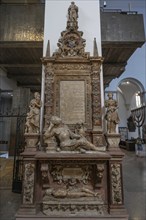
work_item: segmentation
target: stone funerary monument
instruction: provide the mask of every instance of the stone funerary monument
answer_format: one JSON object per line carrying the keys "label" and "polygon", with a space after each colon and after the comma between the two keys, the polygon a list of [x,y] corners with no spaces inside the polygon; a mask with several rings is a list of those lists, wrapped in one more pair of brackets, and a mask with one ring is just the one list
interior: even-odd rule
{"label": "stone funerary monument", "polygon": [[[101,101],[101,88],[100,69],[104,58],[98,56],[95,42],[94,53],[94,57],[85,51],[85,41],[82,37],[84,32],[78,30],[78,8],[73,1],[68,9],[68,16],[66,30],[61,32],[61,36],[57,44],[58,50],[51,56],[42,58],[42,62],[45,68],[45,82],[44,121],[43,135],[41,136],[39,132],[40,109],[42,105],[40,99],[40,94],[36,93],[30,103],[30,110],[27,115],[25,132],[26,146],[23,154],[23,181],[22,204],[16,215],[17,220],[27,219],[31,220],[38,219],[51,219],[55,220],[62,219],[81,219],[124,220],[128,218],[124,208],[122,174],[122,163],[123,153],[119,150],[118,145],[120,137],[115,128],[118,122],[116,110],[117,106],[111,96],[111,100],[106,101],[107,112],[105,118],[108,122],[108,129],[106,135],[103,128]],[[37,147],[41,144],[41,150]]]}

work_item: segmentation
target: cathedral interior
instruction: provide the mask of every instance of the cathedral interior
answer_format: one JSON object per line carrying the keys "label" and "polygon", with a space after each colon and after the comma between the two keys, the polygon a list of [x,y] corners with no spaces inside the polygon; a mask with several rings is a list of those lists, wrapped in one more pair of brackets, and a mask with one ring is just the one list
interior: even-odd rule
{"label": "cathedral interior", "polygon": [[[58,42],[55,49],[51,55],[51,49],[52,40],[46,38],[49,28],[46,31],[47,7],[52,7],[46,0],[0,0],[0,140],[0,215],[2,220],[43,219],[70,219],[74,218],[85,219],[146,220],[146,164],[145,160],[146,154],[146,76],[145,51],[135,58],[137,64],[132,63],[133,69],[128,66],[136,52],[145,50],[145,42],[146,12],[143,6],[146,6],[144,0],[140,3],[136,0],[132,1],[134,10],[129,2],[125,0],[125,5],[119,1],[119,6],[109,1],[97,0],[99,7],[101,43],[98,42],[98,37],[93,39],[92,45],[93,55],[86,52],[85,43],[84,30],[84,21],[80,26],[80,18],[87,12],[86,7],[81,7],[78,1],[72,2],[68,1],[67,7],[60,10],[68,10],[68,15],[63,14],[65,27],[58,34]],[[75,136],[79,135],[76,142],[67,142],[67,147],[59,136],[67,130]],[[84,121],[86,130],[79,134],[77,125],[79,121]],[[43,214],[37,215],[35,204],[41,203],[39,208]],[[56,129],[62,118],[65,123],[64,128]],[[115,186],[112,173],[120,177]],[[35,119],[35,123],[31,121],[31,113],[39,115]],[[109,116],[107,111],[112,109],[118,116],[114,114]],[[134,69],[140,69],[138,74],[133,75]],[[114,124],[108,117],[116,117]],[[75,3],[75,13],[71,11]],[[78,99],[80,108],[75,104]],[[61,116],[53,120],[54,115]],[[95,175],[97,171],[102,177]],[[73,212],[78,211],[77,217]],[[84,180],[86,172],[89,174]],[[96,197],[99,193],[99,197],[96,202]],[[70,197],[73,202],[70,206]],[[33,101],[39,99],[37,104]],[[74,105],[79,111],[74,110]],[[46,172],[49,177],[45,178]],[[64,148],[68,153],[64,153]],[[58,161],[56,165],[53,161]],[[80,209],[75,207],[80,205]]]}

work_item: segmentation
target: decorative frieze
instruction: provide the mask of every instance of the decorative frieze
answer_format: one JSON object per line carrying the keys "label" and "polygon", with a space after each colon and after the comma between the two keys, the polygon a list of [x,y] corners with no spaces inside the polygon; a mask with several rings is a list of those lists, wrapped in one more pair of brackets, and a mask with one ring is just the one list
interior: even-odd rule
{"label": "decorative frieze", "polygon": [[92,85],[92,108],[93,126],[101,126],[102,122],[101,124],[101,116],[102,118],[101,109],[101,99],[100,82],[100,67],[101,63],[102,62],[98,61],[100,63],[96,63],[92,64],[92,71],[91,75]]}
{"label": "decorative frieze", "polygon": [[91,70],[91,66],[87,64],[80,63],[79,65],[78,63],[72,64],[67,64],[61,63],[63,64],[55,64],[54,66],[54,70],[81,70],[90,71]]}
{"label": "decorative frieze", "polygon": [[53,107],[54,95],[53,91],[54,81],[54,76],[53,65],[50,63],[49,62],[45,68],[45,110],[44,114],[45,122],[45,126],[44,131],[46,127],[49,121],[49,120],[53,114]]}
{"label": "decorative frieze", "polygon": [[58,205],[57,203],[55,204],[47,202],[43,202],[42,210],[44,214],[50,216],[50,215],[55,216],[59,215],[60,216],[65,216],[63,215],[70,216],[76,215],[79,216],[89,216],[87,217],[96,216],[102,216],[106,214],[107,214],[107,208],[106,206],[101,204],[97,204],[97,202],[93,201],[95,202],[90,203],[80,202],[79,204],[79,202],[75,204],[68,203],[68,204],[61,203]]}

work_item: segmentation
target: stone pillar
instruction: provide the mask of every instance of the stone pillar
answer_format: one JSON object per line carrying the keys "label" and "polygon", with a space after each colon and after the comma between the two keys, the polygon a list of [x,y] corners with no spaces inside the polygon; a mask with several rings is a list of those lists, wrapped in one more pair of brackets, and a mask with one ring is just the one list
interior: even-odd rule
{"label": "stone pillar", "polygon": [[106,134],[106,138],[108,143],[108,149],[109,153],[111,156],[111,158],[109,162],[109,167],[108,171],[109,175],[109,198],[109,213],[112,215],[126,215],[127,217],[127,213],[126,210],[124,206],[123,186],[122,171],[122,160],[124,156],[124,154],[119,147],[120,138],[120,134],[115,134],[117,133],[113,134]]}
{"label": "stone pillar", "polygon": [[125,209],[124,206],[123,186],[122,173],[122,159],[123,155],[122,154],[117,156],[116,154],[114,155],[112,155],[112,159],[109,162],[109,198],[109,213],[113,215],[116,214],[122,215],[127,214]]}
{"label": "stone pillar", "polygon": [[[36,214],[35,194],[35,192],[36,174],[36,162],[33,157],[33,154],[31,159],[31,157],[27,158],[25,155],[23,162],[23,171],[24,175],[23,176],[23,181],[22,198],[22,204],[17,214],[17,217],[19,217],[19,215],[25,215],[32,214]],[[30,157],[30,154],[29,155]]]}

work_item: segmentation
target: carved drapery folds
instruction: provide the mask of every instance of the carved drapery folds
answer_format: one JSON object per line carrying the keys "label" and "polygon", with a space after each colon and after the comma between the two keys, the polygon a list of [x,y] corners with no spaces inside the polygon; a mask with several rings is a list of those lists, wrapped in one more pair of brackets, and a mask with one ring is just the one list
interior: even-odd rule
{"label": "carved drapery folds", "polygon": [[88,57],[88,53],[85,53],[85,39],[82,38],[83,33],[82,31],[78,31],[78,20],[77,22],[78,14],[78,7],[76,6],[74,2],[72,2],[68,10],[68,18],[66,30],[61,32],[61,36],[59,40],[58,41],[57,45],[59,48],[57,52],[53,54],[56,57]]}
{"label": "carved drapery folds", "polygon": [[33,204],[34,196],[34,185],[35,169],[35,164],[32,162],[28,162],[27,164],[27,161],[24,165],[24,179],[23,194],[23,204]]}

